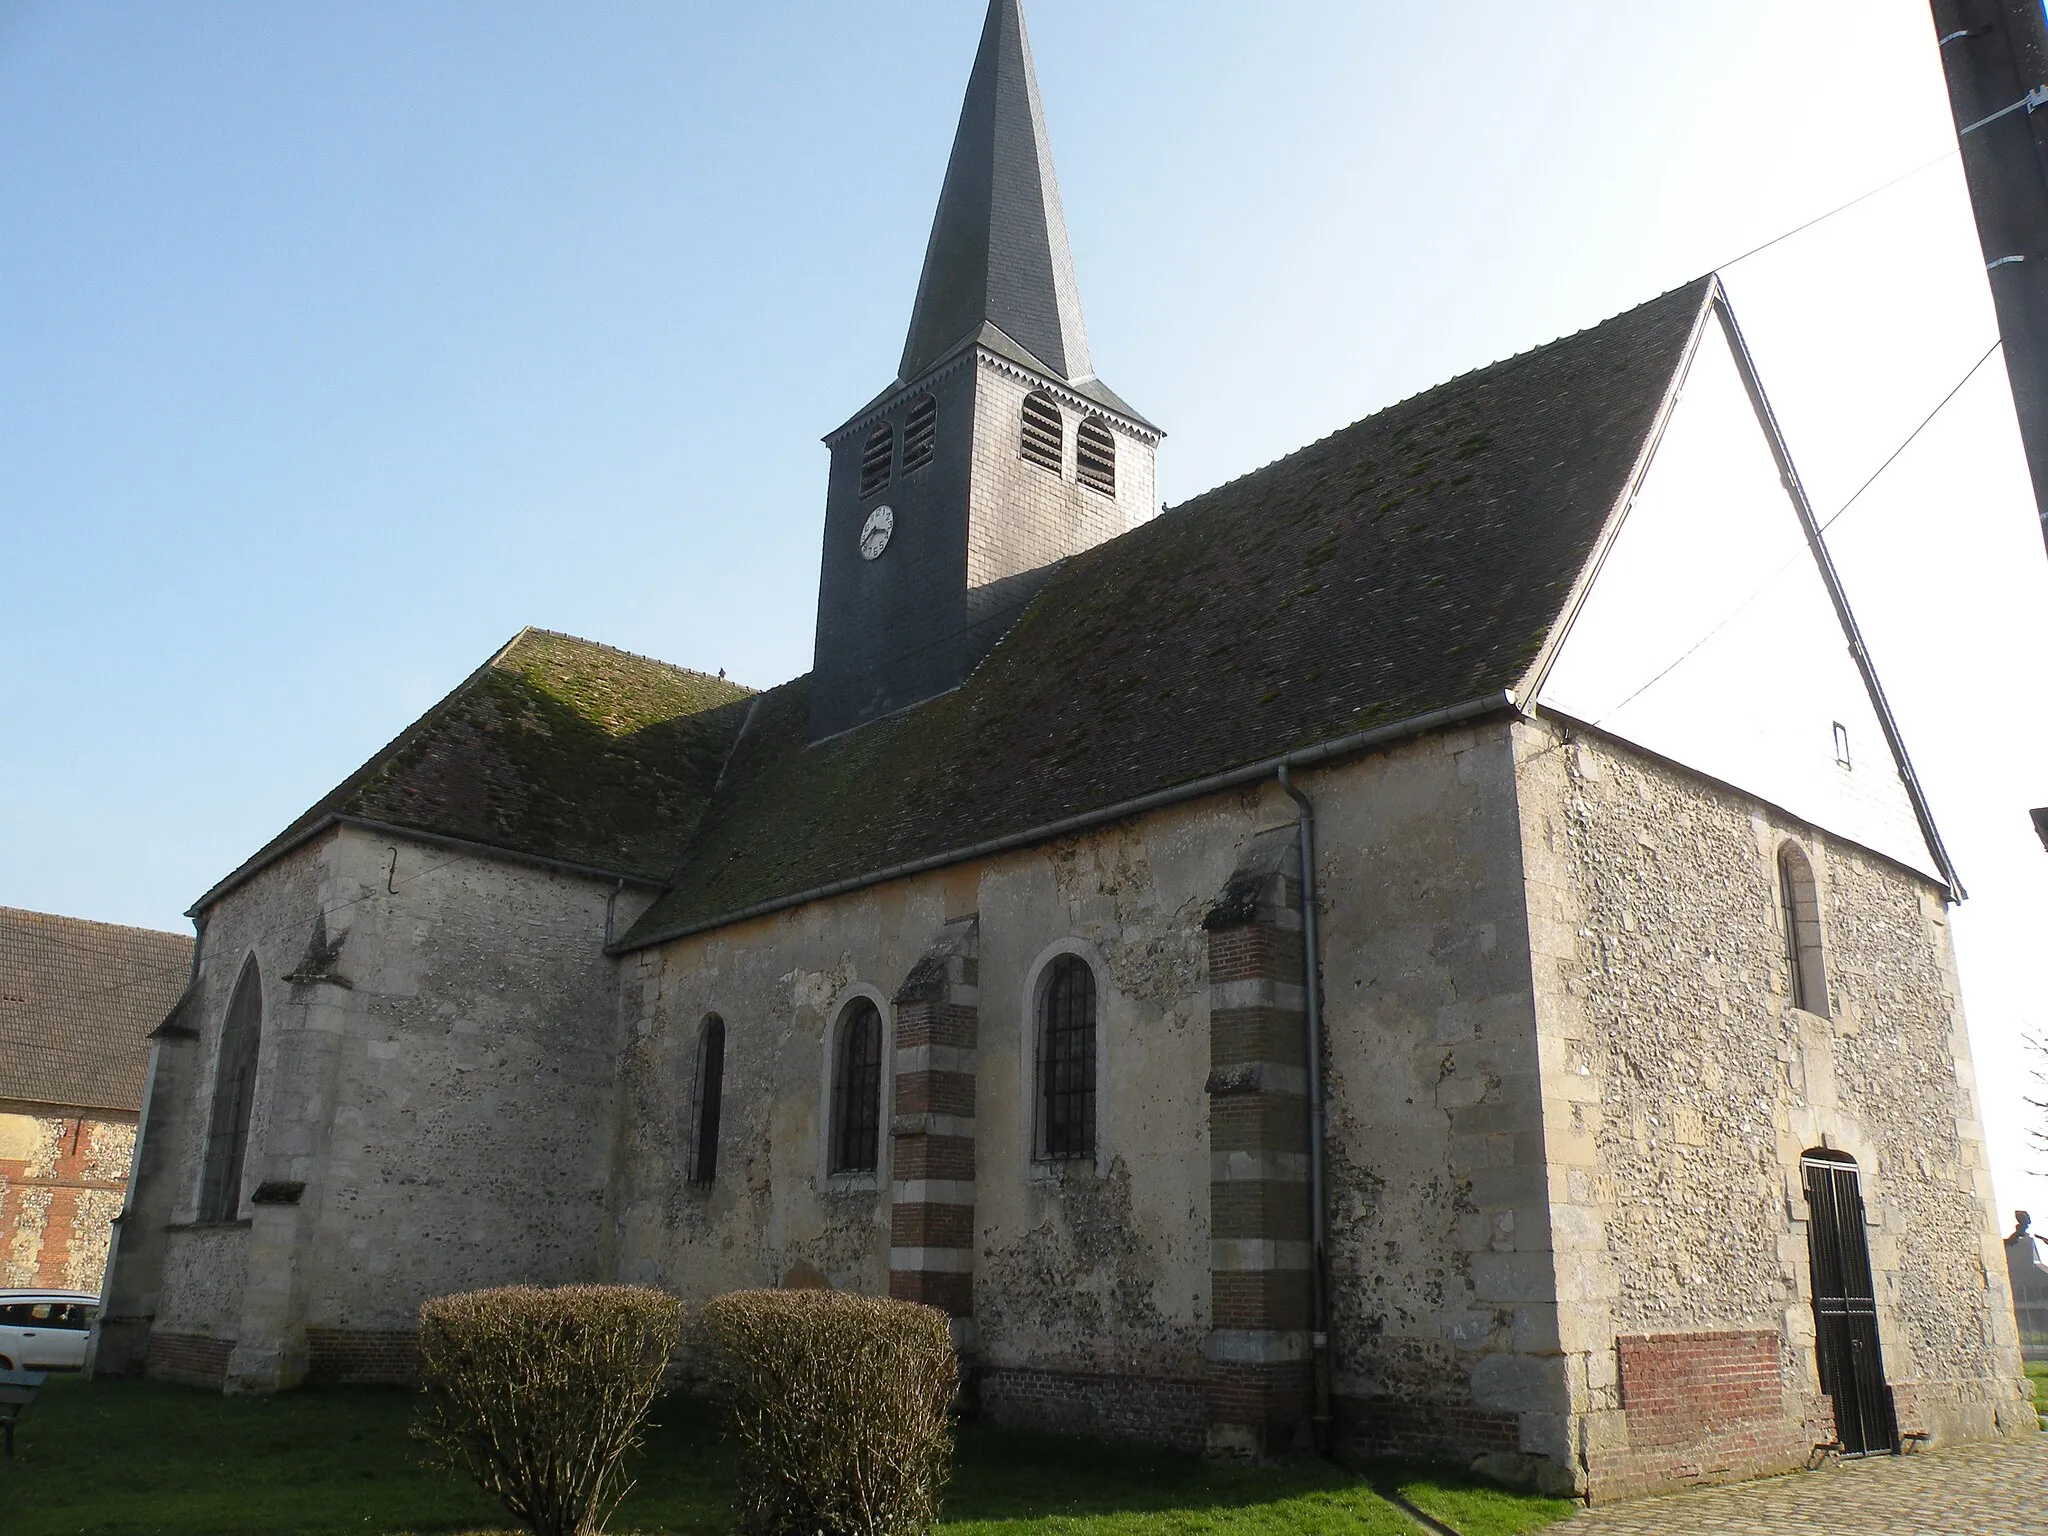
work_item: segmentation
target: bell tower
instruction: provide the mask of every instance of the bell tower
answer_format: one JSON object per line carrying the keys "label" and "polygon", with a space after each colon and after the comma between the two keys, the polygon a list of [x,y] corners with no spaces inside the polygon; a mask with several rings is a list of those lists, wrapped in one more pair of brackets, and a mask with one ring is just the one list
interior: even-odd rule
{"label": "bell tower", "polygon": [[1019,0],[991,0],[958,125],[896,381],[825,440],[830,457],[810,718],[812,739],[833,735],[957,687],[1007,631],[1059,561],[1143,522],[1155,506],[1155,453],[1162,434],[1103,384],[1093,371],[1052,159]]}

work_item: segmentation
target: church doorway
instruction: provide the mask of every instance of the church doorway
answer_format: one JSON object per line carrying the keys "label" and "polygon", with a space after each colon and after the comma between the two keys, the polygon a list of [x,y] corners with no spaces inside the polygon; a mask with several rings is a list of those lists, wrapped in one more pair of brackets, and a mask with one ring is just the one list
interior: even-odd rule
{"label": "church doorway", "polygon": [[1838,1152],[1816,1151],[1802,1157],[1802,1176],[1809,1210],[1808,1233],[1820,1385],[1833,1402],[1837,1438],[1844,1454],[1857,1456],[1896,1451],[1897,1434],[1893,1405],[1884,1375],[1860,1181],[1854,1160]]}

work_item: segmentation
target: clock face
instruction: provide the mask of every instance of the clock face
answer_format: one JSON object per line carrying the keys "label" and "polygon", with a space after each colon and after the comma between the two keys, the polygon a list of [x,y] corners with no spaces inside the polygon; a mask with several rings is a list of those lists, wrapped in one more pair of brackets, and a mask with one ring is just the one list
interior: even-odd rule
{"label": "clock face", "polygon": [[858,546],[862,558],[869,561],[879,558],[888,545],[893,529],[893,510],[886,505],[875,508],[867,517],[860,532]]}

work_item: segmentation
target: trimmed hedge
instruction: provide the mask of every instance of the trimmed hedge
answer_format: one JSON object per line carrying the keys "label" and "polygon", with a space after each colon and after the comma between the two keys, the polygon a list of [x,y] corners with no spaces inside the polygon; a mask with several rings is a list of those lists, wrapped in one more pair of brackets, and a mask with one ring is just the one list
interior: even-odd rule
{"label": "trimmed hedge", "polygon": [[520,1286],[449,1295],[422,1304],[420,1339],[423,1400],[413,1433],[432,1447],[439,1464],[466,1474],[538,1536],[594,1536],[631,1485],[623,1469],[681,1334],[682,1303],[658,1290],[628,1286],[574,1285],[550,1289]]}
{"label": "trimmed hedge", "polygon": [[952,1451],[951,1406],[957,1386],[957,1366],[946,1317],[933,1307],[821,1290],[731,1292],[708,1303],[701,1316],[704,1366],[727,1408],[740,1455],[739,1520],[748,1536],[896,1536],[925,1530],[936,1521]]}

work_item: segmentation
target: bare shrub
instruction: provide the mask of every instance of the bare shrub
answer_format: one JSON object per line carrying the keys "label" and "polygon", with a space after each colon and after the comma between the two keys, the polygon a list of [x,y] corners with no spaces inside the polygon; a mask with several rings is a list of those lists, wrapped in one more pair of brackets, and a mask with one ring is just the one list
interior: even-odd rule
{"label": "bare shrub", "polygon": [[936,1521],[952,1450],[951,1404],[956,1389],[957,1366],[945,1315],[932,1307],[821,1290],[732,1292],[707,1304],[701,1318],[703,1363],[712,1383],[725,1400],[740,1454],[739,1518],[749,1536],[895,1536],[925,1530]]}
{"label": "bare shrub", "polygon": [[631,1486],[623,1462],[640,1443],[640,1430],[681,1332],[682,1303],[655,1289],[626,1286],[574,1285],[550,1289],[520,1286],[456,1294],[427,1301],[421,1308],[420,1347],[423,1397],[413,1432],[430,1446],[438,1463],[468,1476],[538,1536],[594,1536]]}

